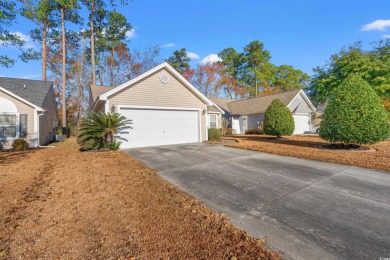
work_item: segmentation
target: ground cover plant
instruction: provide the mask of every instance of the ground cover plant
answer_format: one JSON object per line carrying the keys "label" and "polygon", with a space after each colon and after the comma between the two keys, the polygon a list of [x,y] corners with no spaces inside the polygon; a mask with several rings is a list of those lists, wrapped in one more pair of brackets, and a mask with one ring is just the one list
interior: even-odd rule
{"label": "ground cover plant", "polygon": [[63,142],[55,144],[56,148],[9,152],[0,152],[0,259],[168,259],[235,259],[278,259],[279,255],[267,249],[262,240],[256,240],[231,225],[224,216],[212,211],[159,177],[155,171],[147,168],[137,161],[119,151],[107,151],[98,153],[86,152],[79,152],[79,146],[74,138]]}

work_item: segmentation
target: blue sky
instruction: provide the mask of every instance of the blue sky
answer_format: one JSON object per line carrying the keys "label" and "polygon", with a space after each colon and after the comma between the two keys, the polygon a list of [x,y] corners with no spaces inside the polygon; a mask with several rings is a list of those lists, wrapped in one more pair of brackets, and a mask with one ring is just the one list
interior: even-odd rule
{"label": "blue sky", "polygon": [[[225,48],[232,47],[239,51],[247,44],[255,39],[264,43],[266,49],[270,51],[272,57],[271,61],[277,65],[287,64],[310,74],[315,66],[324,65],[326,60],[344,46],[360,40],[367,44],[390,36],[390,1],[334,0],[270,0],[266,1],[254,0],[202,0],[190,1],[168,0],[163,1],[151,0],[133,0],[126,6],[121,6],[117,9],[126,16],[135,29],[131,34],[129,48],[144,47],[158,44],[162,46],[161,59],[166,59],[175,49],[186,48],[193,58],[192,65],[195,65],[211,54],[216,54]],[[0,67],[0,76],[19,77],[40,79],[40,62],[23,63],[19,61],[10,69]],[[27,35],[34,24],[19,16],[18,24],[12,26],[9,30]],[[17,57],[17,49],[0,47],[0,53],[6,53],[13,57]],[[28,42],[32,47],[34,42]]]}

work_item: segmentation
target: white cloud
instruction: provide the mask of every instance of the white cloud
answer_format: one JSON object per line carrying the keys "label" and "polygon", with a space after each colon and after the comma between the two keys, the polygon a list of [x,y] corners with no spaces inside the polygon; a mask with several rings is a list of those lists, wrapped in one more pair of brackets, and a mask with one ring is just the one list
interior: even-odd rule
{"label": "white cloud", "polygon": [[219,58],[217,54],[210,54],[204,58],[199,62],[204,65],[205,64],[210,63],[214,63],[220,61],[222,61],[221,58]]}
{"label": "white cloud", "polygon": [[[26,42],[25,43],[23,47],[21,48],[25,49],[34,48],[36,47],[33,41],[30,36],[21,32],[17,31],[15,32],[10,33],[13,34],[17,36],[22,40]],[[1,46],[2,45],[7,45],[8,42],[6,41],[0,41],[0,48]]]}
{"label": "white cloud", "polygon": [[166,44],[161,46],[161,48],[171,48],[175,46],[175,44],[173,43],[168,43]]}
{"label": "white cloud", "polygon": [[362,26],[361,31],[371,31],[376,30],[385,31],[387,27],[390,27],[390,19],[386,20],[381,20],[379,19],[375,21],[364,25]]}
{"label": "white cloud", "polygon": [[197,54],[193,52],[189,52],[187,53],[187,57],[188,57],[192,59],[200,59],[200,56]]}
{"label": "white cloud", "polygon": [[24,75],[19,77],[19,78],[28,79],[34,79],[39,77],[40,76],[42,75],[40,74],[34,74],[30,75]]}
{"label": "white cloud", "polygon": [[137,35],[134,28],[131,29],[131,30],[126,33],[126,37],[127,39],[131,39],[137,37]]}
{"label": "white cloud", "polygon": [[390,39],[390,34],[386,34],[382,36],[383,38]]}

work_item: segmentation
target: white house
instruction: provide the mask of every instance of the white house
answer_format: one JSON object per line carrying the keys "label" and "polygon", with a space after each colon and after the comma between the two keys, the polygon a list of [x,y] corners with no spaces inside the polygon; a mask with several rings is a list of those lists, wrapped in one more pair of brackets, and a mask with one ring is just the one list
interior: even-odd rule
{"label": "white house", "polygon": [[212,101],[220,108],[224,111],[223,116],[230,120],[233,131],[237,134],[244,134],[247,129],[252,128],[259,128],[264,120],[265,111],[274,99],[280,99],[292,112],[295,124],[294,134],[301,134],[313,132],[313,127],[312,116],[316,109],[302,89],[275,94],[242,100],[237,100],[217,98],[211,98]]}

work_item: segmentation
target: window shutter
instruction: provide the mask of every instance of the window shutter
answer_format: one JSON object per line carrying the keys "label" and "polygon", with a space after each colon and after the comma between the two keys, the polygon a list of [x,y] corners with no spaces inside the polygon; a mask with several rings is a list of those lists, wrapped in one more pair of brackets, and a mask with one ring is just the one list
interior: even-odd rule
{"label": "window shutter", "polygon": [[19,134],[20,138],[26,138],[27,136],[27,125],[28,115],[26,114],[20,114],[19,117]]}

